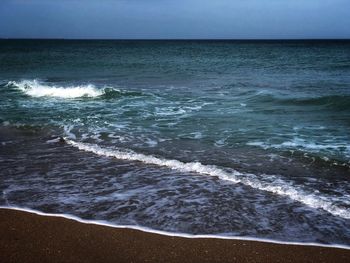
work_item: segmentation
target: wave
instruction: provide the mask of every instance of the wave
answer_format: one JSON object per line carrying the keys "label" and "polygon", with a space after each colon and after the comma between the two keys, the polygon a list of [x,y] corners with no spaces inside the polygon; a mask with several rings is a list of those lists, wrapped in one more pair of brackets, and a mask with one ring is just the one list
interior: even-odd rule
{"label": "wave", "polygon": [[61,87],[59,86],[49,85],[42,83],[37,80],[24,80],[19,82],[13,81],[8,82],[6,86],[14,87],[29,96],[34,97],[52,97],[69,99],[80,98],[108,98],[106,99],[124,95],[142,95],[138,93],[135,94],[131,92],[126,92],[113,88],[107,88],[99,89],[91,84],[76,86]]}
{"label": "wave", "polygon": [[350,96],[348,95],[328,95],[330,96],[325,96],[310,98],[299,98],[287,99],[283,99],[280,101],[284,103],[291,104],[305,106],[324,106],[335,109],[342,110],[350,109]]}
{"label": "wave", "polygon": [[332,109],[337,110],[350,110],[350,95],[329,95],[314,97],[290,97],[290,95],[275,94],[271,91],[267,91],[263,90],[255,93],[247,100],[266,103],[272,103],[284,105],[305,106],[321,106]]}
{"label": "wave", "polygon": [[240,183],[253,188],[282,196],[288,197],[293,200],[297,201],[315,209],[321,209],[341,218],[350,219],[350,209],[338,206],[334,203],[340,201],[335,198],[333,201],[331,196],[325,196],[312,192],[305,191],[302,187],[296,186],[275,175],[264,175],[260,178],[253,174],[247,173],[242,173],[231,169],[229,171],[214,165],[205,165],[198,162],[190,162],[186,163],[181,161],[161,158],[150,155],[141,154],[130,150],[115,149],[103,148],[98,145],[78,142],[65,138],[66,142],[70,145],[79,149],[80,150],[93,153],[100,156],[111,157],[123,160],[144,162],[142,163],[165,167],[184,172],[194,173],[216,177],[222,180],[229,181],[233,183]]}

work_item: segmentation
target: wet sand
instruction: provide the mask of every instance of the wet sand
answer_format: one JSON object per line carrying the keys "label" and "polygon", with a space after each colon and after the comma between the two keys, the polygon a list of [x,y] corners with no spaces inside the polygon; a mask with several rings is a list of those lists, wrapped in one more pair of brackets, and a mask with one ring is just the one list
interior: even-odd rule
{"label": "wet sand", "polygon": [[350,250],[310,246],[276,244],[254,241],[216,239],[210,238],[200,238],[192,239],[180,237],[172,237],[130,229],[121,229],[91,224],[85,224],[67,218],[41,216],[27,212],[7,209],[0,209],[0,262],[4,263],[11,262],[182,262],[295,262],[349,262]]}

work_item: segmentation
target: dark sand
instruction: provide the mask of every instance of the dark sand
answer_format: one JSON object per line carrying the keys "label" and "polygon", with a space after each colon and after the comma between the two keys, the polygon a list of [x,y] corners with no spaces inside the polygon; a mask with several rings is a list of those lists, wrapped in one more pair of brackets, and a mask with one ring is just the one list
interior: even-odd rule
{"label": "dark sand", "polygon": [[350,250],[309,246],[302,246],[275,244],[253,241],[226,240],[203,238],[193,239],[165,236],[128,229],[120,229],[97,225],[80,223],[73,220],[57,217],[46,217],[26,212],[6,209],[0,209],[0,263],[13,262],[115,262],[218,262],[345,262],[350,262]]}

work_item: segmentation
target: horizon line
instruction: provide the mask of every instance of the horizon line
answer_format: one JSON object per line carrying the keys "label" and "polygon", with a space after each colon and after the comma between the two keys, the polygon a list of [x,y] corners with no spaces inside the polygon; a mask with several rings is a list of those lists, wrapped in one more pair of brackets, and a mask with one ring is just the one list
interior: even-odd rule
{"label": "horizon line", "polygon": [[4,37],[0,37],[0,40],[80,40],[84,41],[84,40],[107,41],[350,41],[350,38],[38,38],[34,37],[26,38],[18,37],[20,38]]}

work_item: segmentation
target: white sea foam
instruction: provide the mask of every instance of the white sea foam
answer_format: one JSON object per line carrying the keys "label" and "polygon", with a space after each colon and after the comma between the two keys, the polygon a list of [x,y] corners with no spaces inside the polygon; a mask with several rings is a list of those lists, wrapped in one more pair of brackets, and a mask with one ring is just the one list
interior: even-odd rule
{"label": "white sea foam", "polygon": [[46,143],[52,144],[50,143],[56,143],[60,142],[60,138],[58,136],[57,138],[51,139],[46,141]]}
{"label": "white sea foam", "polygon": [[[190,162],[186,163],[178,160],[172,160],[156,157],[155,156],[136,153],[130,150],[115,149],[103,148],[97,145],[78,142],[68,139],[66,139],[67,143],[81,150],[94,153],[101,156],[111,157],[123,160],[136,161],[142,162],[146,164],[156,165],[166,167],[184,172],[195,173],[216,177],[222,180],[229,181],[233,183],[241,183],[256,189],[287,197],[291,199],[302,203],[310,207],[317,209],[322,209],[332,214],[332,215],[347,219],[350,219],[350,209],[337,206],[334,202],[339,201],[335,198],[320,195],[311,191],[304,190],[301,186],[297,186],[290,183],[275,175],[265,175],[259,179],[255,174],[243,173],[233,170],[228,171],[213,165],[204,165],[198,162]],[[350,200],[350,195],[348,199]]]}
{"label": "white sea foam", "polygon": [[64,125],[63,129],[64,127],[65,134],[71,138],[76,139],[76,138],[75,134],[71,132],[74,127],[73,125],[69,126],[68,125]]}
{"label": "white sea foam", "polygon": [[102,95],[105,93],[103,89],[98,89],[92,84],[78,86],[60,87],[52,85],[46,85],[36,80],[24,80],[19,82],[14,81],[10,81],[8,84],[9,86],[13,86],[28,95],[34,97],[47,97],[68,98],[91,97],[97,97]]}

